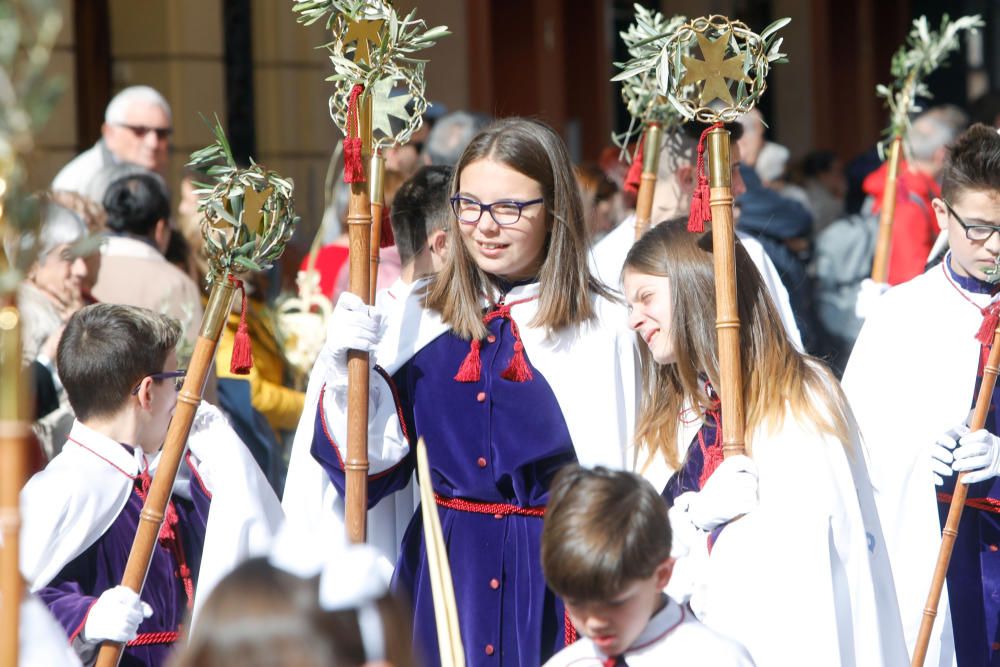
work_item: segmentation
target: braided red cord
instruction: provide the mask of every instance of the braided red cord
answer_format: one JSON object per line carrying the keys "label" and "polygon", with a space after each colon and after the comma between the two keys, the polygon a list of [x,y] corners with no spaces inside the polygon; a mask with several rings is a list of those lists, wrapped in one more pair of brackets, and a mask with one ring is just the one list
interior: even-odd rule
{"label": "braided red cord", "polygon": [[[525,382],[533,379],[533,374],[524,356],[523,347],[519,333],[519,328],[511,316],[511,307],[537,299],[537,297],[529,297],[506,304],[501,302],[495,308],[484,315],[482,320],[485,325],[496,319],[505,319],[510,322],[511,332],[515,339],[513,355],[507,369],[500,374],[502,378],[516,382]],[[470,344],[470,350],[460,366],[454,378],[456,381],[466,383],[480,381],[481,363],[480,357],[481,341],[477,339],[473,339]]]}
{"label": "braided red cord", "polygon": [[506,503],[486,503],[457,498],[448,498],[435,494],[435,500],[438,505],[450,509],[472,513],[508,516],[513,515],[520,515],[540,518],[544,516],[545,507],[523,507]]}
{"label": "braided red cord", "polygon": [[129,647],[133,647],[176,643],[179,639],[180,635],[179,631],[161,631],[161,632],[139,633],[137,637],[126,644]]}
{"label": "braided red cord", "polygon": [[578,634],[569,616],[568,612],[564,612],[564,646],[568,646],[578,640]]}

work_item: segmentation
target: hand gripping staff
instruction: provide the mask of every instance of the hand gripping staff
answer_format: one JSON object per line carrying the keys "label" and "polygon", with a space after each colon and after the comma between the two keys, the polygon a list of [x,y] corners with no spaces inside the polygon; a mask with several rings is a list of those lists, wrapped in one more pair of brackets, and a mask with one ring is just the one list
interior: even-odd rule
{"label": "hand gripping staff", "polygon": [[30,389],[24,385],[21,367],[21,314],[17,305],[16,288],[36,258],[39,235],[38,200],[26,196],[27,158],[34,148],[34,138],[45,123],[61,95],[62,85],[46,72],[62,26],[62,4],[54,0],[39,0],[29,3],[3,3],[0,7],[0,27],[5,35],[4,48],[0,50],[0,177],[0,239],[10,243],[0,250],[0,667],[17,666],[19,659],[20,610],[25,588],[19,565],[20,525],[19,495],[28,475],[30,451],[39,450],[32,434],[28,407]]}
{"label": "hand gripping staff", "polygon": [[[966,472],[958,475],[942,534],[942,539],[920,625],[910,667],[923,667],[957,535],[961,517],[968,494],[968,485],[963,482]],[[983,377],[969,426],[971,431],[977,431],[985,427],[1000,367],[1000,330],[997,326],[997,310],[1000,306],[995,302],[988,307],[983,327],[977,336],[981,340],[992,340],[989,355],[983,370]]]}
{"label": "hand gripping staff", "polygon": [[[415,18],[415,10],[402,19],[386,0],[305,0],[292,6],[299,22],[308,26],[322,19],[334,38],[327,46],[335,73],[326,79],[335,85],[328,104],[332,120],[344,134],[344,179],[351,187],[347,221],[349,237],[349,290],[370,305],[374,300],[380,238],[384,163],[378,153],[381,145],[404,144],[420,126],[426,109],[424,67],[427,61],[414,59],[412,53],[431,46],[449,32],[443,26],[427,29],[424,22]],[[366,540],[368,458],[367,441],[369,380],[369,353],[353,350],[348,353],[348,409],[347,456],[345,460],[346,494],[345,522],[349,540],[357,544]],[[402,129],[393,134],[390,116],[402,121]]]}
{"label": "hand gripping staff", "polygon": [[[203,214],[202,231],[210,268],[208,278],[211,288],[199,335],[160,456],[160,461],[141,512],[138,530],[132,546],[121,584],[141,593],[197,407],[201,401],[205,380],[214,360],[220,333],[228,318],[236,290],[242,290],[242,281],[236,277],[240,272],[264,270],[280,257],[299,220],[293,210],[293,183],[254,163],[246,170],[238,168],[222,129],[217,120],[212,130],[216,139],[214,144],[193,154],[188,165],[211,176],[214,184],[198,183],[199,211]],[[247,373],[252,364],[246,327],[246,298],[244,293],[241,321],[236,336],[231,367],[235,373]],[[114,667],[118,664],[124,645],[105,641],[98,654],[97,667]]]}
{"label": "hand gripping staff", "polygon": [[[891,246],[893,220],[896,204],[899,167],[906,135],[910,127],[910,116],[921,110],[916,101],[918,97],[930,98],[931,94],[923,80],[946,60],[950,53],[959,47],[959,35],[962,30],[974,30],[985,25],[979,15],[961,17],[952,23],[945,14],[938,32],[929,31],[926,15],[915,19],[905,44],[893,55],[891,70],[894,80],[889,86],[879,85],[876,90],[878,96],[885,98],[891,119],[890,127],[885,132],[889,148],[886,181],[879,218],[878,232],[871,276],[873,282],[884,283],[888,282],[888,268]],[[880,152],[885,147],[880,144]]]}
{"label": "hand gripping staff", "polygon": [[[736,298],[735,243],[730,148],[730,134],[723,125],[749,111],[759,100],[766,88],[766,76],[772,62],[784,58],[778,51],[782,39],[774,39],[778,30],[790,21],[782,18],[757,35],[741,22],[714,15],[695,19],[674,29],[663,43],[659,57],[659,77],[661,92],[686,120],[697,120],[711,125],[702,134],[698,145],[697,184],[691,207],[688,231],[702,233],[706,222],[712,222],[712,240],[717,308],[717,327],[720,367],[720,390],[723,430],[723,452],[726,457],[745,453],[744,432],[745,427],[740,350],[740,325]],[[701,52],[701,60],[691,55],[695,40]],[[705,174],[706,143],[711,181]],[[733,81],[736,85],[735,99],[731,90]]]}

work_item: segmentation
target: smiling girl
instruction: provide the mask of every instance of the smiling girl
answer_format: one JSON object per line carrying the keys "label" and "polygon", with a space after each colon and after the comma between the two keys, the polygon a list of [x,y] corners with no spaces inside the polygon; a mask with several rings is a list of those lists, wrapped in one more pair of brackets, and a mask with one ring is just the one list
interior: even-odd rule
{"label": "smiling girl", "polygon": [[719,410],[715,289],[710,237],[687,233],[684,219],[659,224],[632,247],[623,272],[624,292],[630,308],[630,324],[645,343],[651,358],[636,435],[650,460],[663,459],[676,470],[662,494],[672,506],[670,515],[676,540],[687,540],[689,564],[703,560],[693,583],[692,605],[706,625],[743,643],[759,666],[801,665],[806,655],[810,665],[899,665],[907,662],[889,567],[857,431],[838,384],[826,368],[791,346],[757,270],[740,244],[736,248],[737,296],[748,455],[722,460],[721,435],[726,424]]}
{"label": "smiling girl", "polygon": [[[569,462],[624,468],[635,414],[635,347],[621,308],[590,275],[586,259],[586,234],[580,198],[565,145],[552,129],[539,122],[515,118],[498,122],[475,137],[456,165],[451,201],[454,216],[448,231],[453,252],[439,276],[416,286],[410,296],[378,315],[347,295],[338,302],[325,351],[314,377],[326,383],[309,417],[310,453],[340,495],[345,487],[342,458],[346,420],[346,350],[371,350],[379,365],[371,382],[369,444],[369,506],[406,485],[414,468],[412,445],[419,436],[427,441],[433,484],[452,570],[467,663],[474,665],[539,665],[576,636],[560,601],[546,586],[539,561],[542,520],[552,477]],[[415,514],[403,539],[395,571],[395,583],[414,600],[415,642],[427,666],[438,664],[434,616],[419,512]],[[286,512],[295,513],[306,504],[286,502]],[[290,475],[301,465],[294,454]]]}

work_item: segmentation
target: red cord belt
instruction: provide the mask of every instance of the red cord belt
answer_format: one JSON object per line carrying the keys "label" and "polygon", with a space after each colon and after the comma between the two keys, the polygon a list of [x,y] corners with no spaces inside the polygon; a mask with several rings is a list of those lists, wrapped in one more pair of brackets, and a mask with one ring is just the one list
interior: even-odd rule
{"label": "red cord belt", "polygon": [[464,512],[494,515],[497,519],[503,516],[516,515],[529,516],[540,518],[544,516],[545,507],[526,507],[505,503],[487,503],[458,498],[447,498],[435,493],[435,502],[439,506]]}
{"label": "red cord belt", "polygon": [[133,647],[153,645],[170,644],[178,642],[180,633],[177,631],[164,631],[160,632],[139,633],[135,638],[127,643],[127,647]]}
{"label": "red cord belt", "polygon": [[[1000,514],[1000,501],[995,499],[986,497],[987,498],[967,498],[964,506],[996,514]],[[952,494],[941,492],[937,492],[937,498],[940,503],[947,504],[951,503]]]}

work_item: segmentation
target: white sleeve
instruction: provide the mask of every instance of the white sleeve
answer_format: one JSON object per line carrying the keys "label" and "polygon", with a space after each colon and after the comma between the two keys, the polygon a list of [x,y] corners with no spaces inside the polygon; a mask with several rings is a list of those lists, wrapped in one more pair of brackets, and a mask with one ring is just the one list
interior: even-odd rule
{"label": "white sleeve", "polygon": [[[401,419],[396,405],[391,387],[379,373],[373,370],[369,374],[368,449],[369,475],[380,473],[394,466],[409,453],[409,442],[405,436]],[[319,417],[326,436],[338,450],[342,460],[346,456],[348,415],[345,389],[335,389],[331,377],[321,392]]]}

